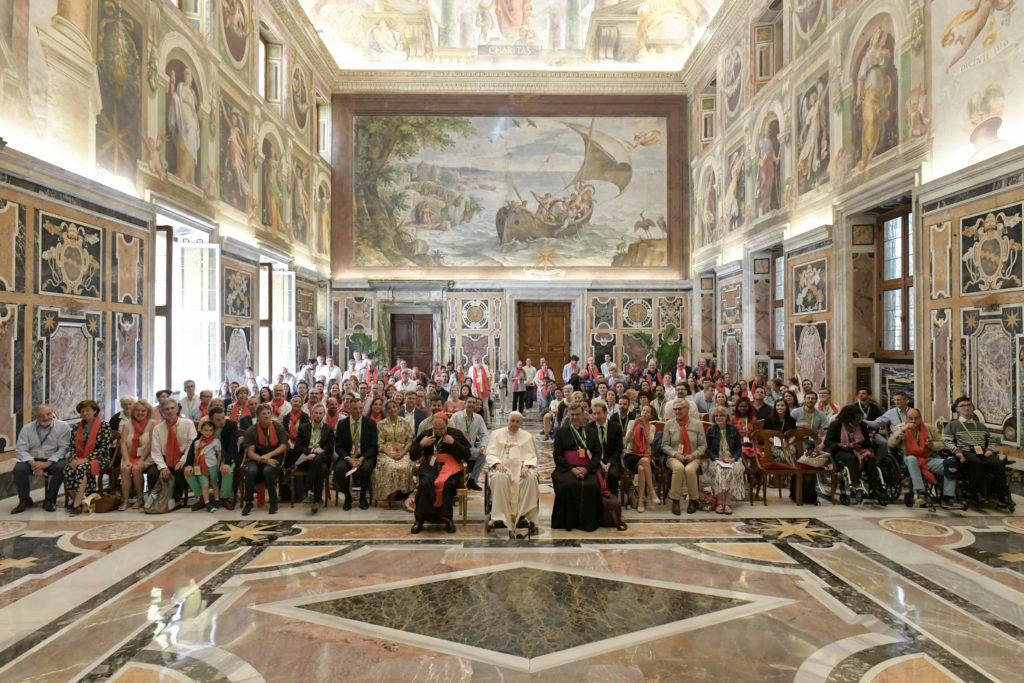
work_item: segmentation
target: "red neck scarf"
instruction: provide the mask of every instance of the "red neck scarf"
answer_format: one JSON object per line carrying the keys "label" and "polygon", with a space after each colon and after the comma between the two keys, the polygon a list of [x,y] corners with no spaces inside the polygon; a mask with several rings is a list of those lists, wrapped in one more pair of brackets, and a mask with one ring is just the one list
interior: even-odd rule
{"label": "red neck scarf", "polygon": [[489,397],[489,393],[488,378],[486,368],[481,365],[478,370],[478,372],[471,372],[473,385],[476,390],[476,395],[481,398]]}
{"label": "red neck scarf", "polygon": [[587,370],[589,375],[591,379],[596,379],[598,374],[597,367],[593,364],[587,364]]}
{"label": "red neck scarf", "polygon": [[165,421],[167,428],[167,439],[165,447],[165,461],[169,468],[174,468],[182,457],[181,449],[177,438],[175,426],[178,422],[179,418],[176,416],[174,422]]}
{"label": "red neck scarf", "polygon": [[680,443],[684,448],[683,455],[692,455],[692,446],[686,425],[687,423],[682,421],[676,420],[680,428]]}
{"label": "red neck scarf", "polygon": [[204,475],[209,476],[209,471],[205,456],[205,448],[214,441],[214,437],[203,437],[201,436],[198,441],[195,451],[195,460],[194,467],[199,468]]}
{"label": "red neck scarf", "polygon": [[825,412],[823,405],[826,407],[830,407],[833,413],[838,414],[839,410],[835,404],[830,402],[826,404],[819,402],[817,405],[817,409],[820,411]]}
{"label": "red neck scarf", "polygon": [[210,406],[201,404],[200,406],[201,410],[201,416],[205,417],[208,416],[208,411],[209,407]]}
{"label": "red neck scarf", "polygon": [[138,459],[138,452],[140,445],[141,438],[150,422],[146,419],[139,421],[132,419],[131,423],[134,431],[132,441],[131,450],[129,456],[130,460],[133,462]]}
{"label": "red neck scarf", "polygon": [[324,420],[326,424],[327,424],[333,428],[340,419],[342,414],[340,410],[332,416],[329,411],[326,412]]}
{"label": "red neck scarf", "polygon": [[271,401],[271,405],[275,412],[275,414],[279,412],[280,408],[285,404],[285,400],[283,397],[279,399],[276,398]]}
{"label": "red neck scarf", "polygon": [[242,417],[250,415],[247,403],[237,402],[232,408],[231,419],[237,422]]}
{"label": "red neck scarf", "polygon": [[378,376],[378,372],[376,367],[372,368],[368,368],[366,371],[364,381],[368,384],[372,384],[376,382]]}
{"label": "red neck scarf", "polygon": [[269,439],[269,445],[272,447],[277,447],[278,443],[277,433],[272,421],[266,431],[262,426],[257,423],[257,428],[258,444],[261,446],[266,446]]}
{"label": "red neck scarf", "polygon": [[289,424],[289,437],[293,440],[297,438],[297,430],[302,412],[301,407],[297,410],[293,409],[289,414],[290,415]]}
{"label": "red neck scarf", "polygon": [[101,420],[98,415],[94,417],[89,429],[88,437],[85,436],[85,431],[84,422],[80,422],[77,430],[76,439],[76,453],[79,458],[87,459],[91,458],[95,448]]}
{"label": "red neck scarf", "polygon": [[915,457],[921,460],[927,460],[928,456],[927,445],[928,437],[926,428],[922,426],[914,430],[908,427],[905,432],[905,445],[907,454]]}
{"label": "red neck scarf", "polygon": [[752,431],[750,428],[753,423],[753,417],[748,415],[749,416],[744,417],[737,415],[733,415],[731,420],[743,437],[749,437]]}
{"label": "red neck scarf", "polygon": [[633,439],[633,453],[637,455],[648,455],[648,448],[646,436],[647,432],[647,426],[638,421],[635,425]]}

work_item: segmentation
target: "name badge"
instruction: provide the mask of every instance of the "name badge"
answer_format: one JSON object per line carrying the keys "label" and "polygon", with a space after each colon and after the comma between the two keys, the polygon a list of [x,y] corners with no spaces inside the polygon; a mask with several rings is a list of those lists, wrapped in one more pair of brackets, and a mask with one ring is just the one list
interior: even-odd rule
{"label": "name badge", "polygon": [[983,450],[981,446],[975,446],[974,448],[974,452],[978,455],[983,455]]}
{"label": "name badge", "polygon": [[743,440],[743,444],[748,445],[751,443],[751,439],[750,441],[749,437],[744,437]]}
{"label": "name badge", "polygon": [[777,447],[781,448],[782,446],[782,442],[781,438],[777,437],[773,437],[773,444]]}

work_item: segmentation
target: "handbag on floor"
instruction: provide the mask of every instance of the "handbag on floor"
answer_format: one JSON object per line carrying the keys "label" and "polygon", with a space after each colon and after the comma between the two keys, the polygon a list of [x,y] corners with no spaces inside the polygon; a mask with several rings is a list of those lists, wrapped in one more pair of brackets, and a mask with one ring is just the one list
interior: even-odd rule
{"label": "handbag on floor", "polygon": [[174,489],[174,483],[172,478],[158,478],[155,484],[145,495],[144,500],[143,511],[148,514],[162,514],[170,512],[174,509],[174,501],[173,497]]}
{"label": "handbag on floor", "polygon": [[121,501],[121,496],[120,492],[111,492],[102,496],[97,500],[95,502],[92,509],[94,513],[106,513],[117,509]]}

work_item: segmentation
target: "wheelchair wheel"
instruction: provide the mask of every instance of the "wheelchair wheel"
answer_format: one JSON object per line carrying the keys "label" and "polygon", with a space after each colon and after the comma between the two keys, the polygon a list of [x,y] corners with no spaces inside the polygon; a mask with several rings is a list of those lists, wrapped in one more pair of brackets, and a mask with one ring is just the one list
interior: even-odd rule
{"label": "wheelchair wheel", "polygon": [[884,482],[884,491],[888,500],[893,501],[897,500],[903,490],[903,474],[902,470],[894,457],[888,454],[880,465]]}
{"label": "wheelchair wheel", "polygon": [[914,503],[914,496],[913,492],[906,492],[903,497],[905,506],[908,508],[912,508]]}
{"label": "wheelchair wheel", "polygon": [[850,498],[849,494],[844,491],[839,494],[839,500],[842,505],[847,506],[850,504]]}

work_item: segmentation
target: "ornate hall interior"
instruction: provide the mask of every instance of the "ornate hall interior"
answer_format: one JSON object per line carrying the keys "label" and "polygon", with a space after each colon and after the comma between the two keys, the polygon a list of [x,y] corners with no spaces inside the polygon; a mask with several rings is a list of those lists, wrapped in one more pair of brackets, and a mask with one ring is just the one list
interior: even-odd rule
{"label": "ornate hall interior", "polygon": [[[1021,0],[0,0],[0,681],[239,682],[322,681],[571,681],[1024,682],[1024,517],[1014,513],[1024,491],[1024,11]],[[362,471],[362,446],[327,469],[324,495],[292,461],[253,491],[245,480],[279,432],[264,430],[231,385],[270,387],[272,411],[287,419],[274,387],[307,377],[349,378],[373,395],[394,366],[396,388],[409,398],[409,451],[416,459],[424,424],[431,437],[396,498]],[[152,458],[157,451],[187,457],[157,396],[165,388],[186,418],[193,398],[185,384],[225,402],[242,443],[234,482],[204,498]],[[588,421],[612,372],[633,386],[628,416],[611,405],[625,438],[620,478],[565,464],[593,449],[557,384],[581,389]],[[425,514],[445,428],[472,432],[459,391],[484,398],[484,442],[468,438],[481,467],[456,470],[453,513]],[[770,425],[784,389],[822,414],[806,435],[754,436],[738,411],[765,384]],[[524,529],[494,527],[496,478],[519,491],[536,480],[540,510]],[[325,401],[333,451],[358,440],[364,422],[387,444],[387,411],[352,421],[340,394]],[[690,394],[685,375],[697,377],[689,419],[711,443],[690,494],[692,442],[670,395]],[[518,418],[537,459],[508,477],[495,444]],[[61,476],[39,452],[91,453],[95,447],[153,468],[130,502],[131,466],[69,455]],[[592,503],[610,519],[591,532],[560,521],[584,512],[589,479],[599,481]],[[516,363],[544,360],[556,382],[520,387]],[[735,448],[715,421],[716,394],[738,427]],[[160,515],[156,490],[185,489],[183,505]],[[441,419],[424,384],[449,377]],[[680,460],[647,458],[674,434]],[[631,427],[653,412],[652,441]],[[303,432],[283,425],[288,453]],[[215,422],[204,399],[194,422]],[[439,474],[436,500],[452,505]],[[727,477],[743,491],[721,498]],[[912,444],[911,410],[923,425]],[[133,426],[139,404],[154,412]]]}

